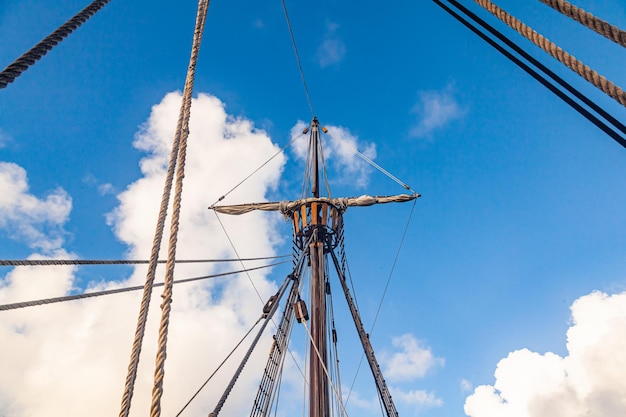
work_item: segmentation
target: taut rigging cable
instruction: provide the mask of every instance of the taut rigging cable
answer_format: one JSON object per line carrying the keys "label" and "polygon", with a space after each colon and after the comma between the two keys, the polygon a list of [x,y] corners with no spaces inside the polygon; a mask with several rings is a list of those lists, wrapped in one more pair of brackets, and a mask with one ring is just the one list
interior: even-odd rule
{"label": "taut rigging cable", "polygon": [[[414,211],[417,200],[414,201],[401,237],[400,243],[397,250],[382,294],[368,335],[372,335],[388,289],[401,251],[403,246]],[[346,400],[347,404],[355,384],[365,355],[362,354],[349,390]]]}
{"label": "taut rigging cable", "polygon": [[626,107],[626,93],[618,86],[558,46],[489,0],[473,0],[479,5],[540,48],[609,96],[621,104]]}
{"label": "taut rigging cable", "polygon": [[191,403],[208,383],[234,353],[243,342],[257,325],[261,320],[264,316],[260,316],[257,320],[247,332],[234,347],[230,352],[217,367],[205,381],[200,387],[192,396],[176,415],[175,417],[179,417],[183,412]]}
{"label": "taut rigging cable", "polygon": [[282,0],[282,4],[284,12],[290,35],[299,70],[303,84],[307,100],[313,118],[315,114],[313,107],[312,102],[305,78],[304,73],[296,44],[291,24],[286,6],[285,1],[286,0]]}
{"label": "taut rigging cable", "polygon": [[55,46],[68,36],[108,3],[111,0],[95,0],[65,23],[29,50],[7,67],[0,73],[0,89],[4,88],[40,59]]}
{"label": "taut rigging cable", "polygon": [[626,134],[626,126],[570,84],[524,50],[474,13],[456,0],[447,0],[467,16],[505,44],[527,61],[547,75],[598,114],[622,132]]}
{"label": "taut rigging cable", "polygon": [[265,166],[277,156],[285,151],[285,149],[295,141],[301,137],[306,133],[302,132],[301,134],[293,138],[278,151],[268,159],[242,180],[234,186],[228,191],[224,194],[218,198],[219,199],[208,208],[214,207],[218,203],[225,199],[228,195],[234,191],[246,181],[250,178]]}
{"label": "taut rigging cable", "polygon": [[[570,106],[621,145],[626,148],[626,138],[621,135],[585,108],[571,98],[524,62],[496,42],[442,2],[439,0],[432,0],[448,13],[460,22],[485,41],[491,46],[506,57],[547,88],[558,97]],[[451,2],[456,3],[454,0],[448,0]]]}
{"label": "taut rigging cable", "polygon": [[[16,309],[34,306],[57,303],[62,302],[114,294],[141,290],[144,286],[134,286],[123,288],[113,289],[96,292],[79,294],[31,301],[0,305],[0,311],[14,310]],[[237,274],[245,272],[267,268],[286,263],[289,261],[283,261],[277,263],[251,268],[221,273],[198,277],[175,280],[174,284],[184,283],[231,275]],[[164,285],[164,283],[157,283],[152,285],[155,287],[159,287]]]}
{"label": "taut rigging cable", "polygon": [[[341,398],[341,396],[331,377],[330,376],[329,372],[322,359],[318,348],[314,342],[311,333],[305,320],[303,320],[302,323],[305,329],[306,333],[311,345],[313,348],[320,364],[321,365],[326,377],[331,388],[337,398]],[[344,405],[341,401],[337,401],[346,417],[348,414],[345,409]]]}
{"label": "taut rigging cable", "polygon": [[297,283],[292,281],[290,275],[288,275],[283,282],[281,286],[274,296],[275,297],[274,302],[270,304],[269,310],[264,318],[265,320],[251,344],[230,381],[229,384],[222,395],[214,409],[213,412],[209,413],[209,417],[217,417],[238,378],[247,362],[248,361],[268,323],[272,321],[273,314],[277,311],[279,303],[289,285],[287,284],[291,283],[292,289],[297,288]]}
{"label": "taut rigging cable", "polygon": [[[60,259],[30,260],[0,260],[0,266],[64,266],[87,265],[131,265],[148,264],[150,260],[82,260]],[[280,255],[269,257],[258,257],[239,259],[213,259],[191,260],[175,260],[175,263],[212,263],[233,262],[246,261],[269,260],[289,257],[292,255]],[[160,260],[156,262],[162,264],[168,261]]]}

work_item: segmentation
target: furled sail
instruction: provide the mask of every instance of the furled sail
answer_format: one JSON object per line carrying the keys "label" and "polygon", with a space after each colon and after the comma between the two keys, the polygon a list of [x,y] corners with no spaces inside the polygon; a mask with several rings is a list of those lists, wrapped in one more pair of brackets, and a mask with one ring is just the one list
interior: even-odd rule
{"label": "furled sail", "polygon": [[269,202],[219,206],[211,206],[210,209],[222,214],[237,215],[244,214],[255,210],[268,211],[280,211],[286,218],[290,218],[294,211],[303,205],[307,205],[313,202],[326,203],[334,206],[343,213],[348,207],[361,206],[370,206],[376,204],[382,204],[400,202],[408,202],[421,196],[416,193],[414,194],[402,194],[390,196],[372,196],[364,195],[357,197],[330,198],[326,197],[310,198],[302,199],[291,201]]}

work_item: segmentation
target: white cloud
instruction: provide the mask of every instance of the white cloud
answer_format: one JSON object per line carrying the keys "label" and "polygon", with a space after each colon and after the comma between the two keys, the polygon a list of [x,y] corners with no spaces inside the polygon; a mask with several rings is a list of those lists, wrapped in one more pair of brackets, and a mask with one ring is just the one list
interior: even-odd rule
{"label": "white cloud", "polygon": [[[372,160],[376,158],[376,147],[374,143],[362,142],[346,128],[338,126],[327,125],[328,133],[321,135],[325,161],[330,164],[337,171],[333,178],[338,178],[341,183],[351,183],[358,187],[363,188],[368,184],[369,176],[372,171],[372,167],[356,154],[356,150]],[[305,160],[308,149],[308,135],[300,136],[304,128],[309,126],[302,121],[298,121],[291,131],[292,138],[298,138],[292,143],[292,148],[294,153],[298,159]]]}
{"label": "white cloud", "polygon": [[6,146],[8,143],[13,141],[13,138],[7,133],[1,129],[0,130],[0,149]]}
{"label": "white cloud", "polygon": [[498,416],[529,417],[553,416],[558,417],[601,417],[626,415],[626,385],[623,377],[626,371],[626,293],[609,295],[598,291],[575,300],[571,308],[573,323],[567,333],[567,356],[563,357],[550,352],[542,354],[523,349],[512,352],[498,363],[495,375],[496,380],[493,386],[485,385],[477,387],[472,395],[467,398],[464,411],[471,417],[494,417]]}
{"label": "white cloud", "polygon": [[111,183],[102,183],[92,174],[87,174],[82,178],[82,182],[88,186],[97,188],[99,194],[104,196],[105,195],[114,195],[118,192],[115,188]]}
{"label": "white cloud", "polygon": [[117,192],[114,186],[110,183],[103,183],[98,186],[98,192],[102,195],[113,195]]}
{"label": "white cloud", "polygon": [[419,138],[430,138],[435,131],[444,127],[453,121],[462,117],[466,112],[454,97],[452,85],[448,85],[443,91],[423,91],[419,93],[419,100],[411,110],[412,113],[417,115],[417,123],[410,129],[410,135]]}
{"label": "white cloud", "polygon": [[58,188],[49,193],[43,200],[29,193],[29,187],[26,172],[22,167],[12,163],[0,162],[0,228],[4,229],[11,238],[27,244],[31,248],[41,250],[47,253],[53,252],[61,247],[65,233],[62,226],[68,219],[72,204],[70,196],[62,189]]}
{"label": "white cloud", "polygon": [[473,387],[472,383],[469,381],[465,379],[461,379],[460,383],[459,384],[461,391],[461,392],[466,393],[471,391]]}
{"label": "white cloud", "polygon": [[317,54],[318,62],[321,68],[325,68],[329,66],[337,64],[344,59],[346,52],[346,45],[336,33],[340,25],[328,21],[324,39],[317,49]]}
{"label": "white cloud", "polygon": [[[110,416],[118,412],[139,308],[140,293],[126,293],[118,295],[0,313],[0,415],[20,417],[43,416]],[[229,116],[218,98],[201,94],[193,103],[190,129],[189,146],[177,258],[207,258],[232,256],[232,249],[207,206],[278,150],[265,133],[257,130],[249,121]],[[174,416],[260,314],[262,305],[246,276],[194,284],[182,284],[174,288],[162,414]],[[182,96],[172,92],[153,108],[150,117],[137,137],[134,145],[148,154],[141,162],[142,176],[118,196],[120,204],[108,218],[118,237],[127,244],[131,258],[148,258],[163,185],[164,170]],[[12,164],[3,164],[0,198],[2,228],[24,223],[37,232],[12,233],[38,248],[47,237],[55,243],[55,257],[69,257],[57,243],[55,231],[38,225],[49,222],[59,229],[69,218],[70,198],[59,189],[42,201],[27,193],[25,170]],[[67,294],[76,284],[76,271],[69,267],[41,268],[17,267],[0,279],[0,304]],[[268,256],[274,254],[274,220],[267,215],[252,215],[222,219],[241,256]],[[131,412],[133,416],[146,415],[149,409],[160,308],[157,288],[153,297]],[[281,155],[226,199],[225,203],[263,200],[267,191],[277,185],[284,159]],[[225,416],[249,412],[250,402],[242,400],[256,390],[255,379],[265,363],[267,350],[251,359],[247,369],[256,368],[257,372],[242,375],[223,411]],[[224,369],[190,407],[187,415],[208,414],[238,361],[236,356],[228,369]],[[89,290],[144,283],[146,266],[136,268],[130,277],[118,277],[118,282],[90,283]],[[215,264],[176,267],[176,278],[204,275],[217,271]],[[276,289],[264,273],[251,273],[251,278],[264,298]],[[166,232],[162,254],[167,250],[168,237]],[[164,275],[159,267],[157,282]]]}
{"label": "white cloud", "polygon": [[393,396],[394,400],[404,404],[422,408],[433,407],[439,407],[443,405],[443,400],[437,397],[433,392],[429,392],[422,390],[418,390],[404,391],[395,387],[390,387],[390,390]]}
{"label": "white cloud", "polygon": [[387,379],[394,381],[411,381],[422,377],[430,370],[434,367],[444,365],[444,359],[435,357],[429,347],[425,346],[411,334],[406,334],[392,339],[392,345],[399,350],[393,353],[384,351],[381,356],[381,362],[385,365],[385,369],[384,373]]}
{"label": "white cloud", "polygon": [[342,389],[342,393],[350,393],[350,397],[344,398],[344,400],[349,406],[359,408],[363,410],[375,410],[379,408],[380,404],[379,400],[377,396],[373,396],[369,398],[364,398],[355,390],[345,385]]}
{"label": "white cloud", "polygon": [[[424,390],[411,390],[405,391],[398,387],[390,386],[388,387],[395,405],[397,406],[402,405],[415,411],[426,408],[439,407],[443,405],[443,400],[439,398],[432,392],[428,392]],[[370,398],[364,398],[357,392],[352,389],[347,405],[367,411],[371,411],[380,409],[380,401],[377,395],[374,395]],[[350,387],[343,387],[343,393],[350,392]]]}

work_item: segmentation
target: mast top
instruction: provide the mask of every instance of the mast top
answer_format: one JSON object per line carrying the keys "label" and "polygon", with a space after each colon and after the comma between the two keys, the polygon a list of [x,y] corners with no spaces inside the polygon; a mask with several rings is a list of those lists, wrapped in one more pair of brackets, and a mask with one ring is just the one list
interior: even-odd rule
{"label": "mast top", "polygon": [[317,117],[314,116],[311,122],[310,136],[309,143],[309,147],[312,161],[311,168],[311,186],[312,196],[315,198],[319,198],[320,195],[319,190],[319,162],[318,149],[320,149],[319,142],[319,123]]}

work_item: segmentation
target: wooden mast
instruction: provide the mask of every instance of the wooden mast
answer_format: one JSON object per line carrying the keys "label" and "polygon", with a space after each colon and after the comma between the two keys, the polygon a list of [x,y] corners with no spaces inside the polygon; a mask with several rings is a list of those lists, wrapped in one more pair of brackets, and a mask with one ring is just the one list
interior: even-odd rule
{"label": "wooden mast", "polygon": [[310,323],[306,331],[310,334],[309,363],[309,417],[331,417],[331,386],[345,415],[340,394],[329,380],[328,369],[329,360],[326,298],[330,291],[326,274],[326,263],[330,254],[331,264],[336,270],[364,351],[375,381],[379,397],[388,417],[398,417],[398,413],[377,361],[367,333],[346,282],[345,271],[345,254],[343,246],[343,213],[349,207],[412,201],[419,197],[418,193],[389,196],[369,196],[334,198],[320,196],[319,166],[323,159],[319,134],[319,121],[314,117],[310,126],[303,134],[310,133],[306,173],[311,181],[311,197],[293,201],[268,202],[208,207],[220,213],[238,215],[258,210],[265,211],[278,211],[293,222],[294,253],[296,261],[291,277],[295,282],[299,281],[306,259],[310,269],[310,309],[300,297],[298,285],[294,283],[295,292],[291,293],[283,314],[253,406],[250,417],[265,417],[274,398],[276,377],[287,349],[287,342],[292,314],[299,323]]}
{"label": "wooden mast", "polygon": [[[327,367],[326,312],[324,250],[323,230],[318,227],[313,230],[312,240],[309,246],[309,254],[311,269],[311,280],[310,321],[311,333],[309,366],[310,370],[309,399],[309,417],[328,417],[330,412],[328,383],[325,373]],[[311,123],[310,140],[310,146],[312,158],[311,168],[312,194],[313,198],[319,198],[319,162],[318,158],[319,138],[319,121],[314,117]],[[315,202],[311,206],[311,223],[320,226],[319,213]]]}

